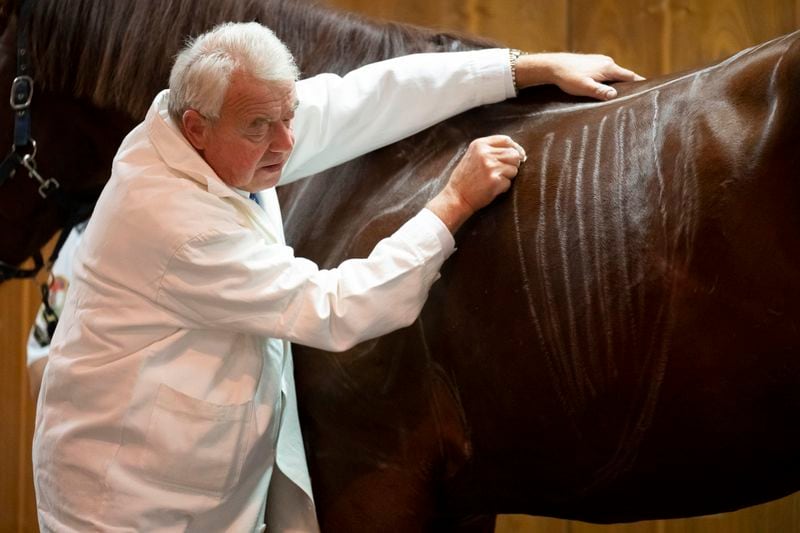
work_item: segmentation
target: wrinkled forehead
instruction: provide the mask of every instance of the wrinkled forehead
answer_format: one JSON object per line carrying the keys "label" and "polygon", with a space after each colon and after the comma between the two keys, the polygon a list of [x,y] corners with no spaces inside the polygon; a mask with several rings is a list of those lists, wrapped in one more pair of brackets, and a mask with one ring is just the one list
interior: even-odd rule
{"label": "wrinkled forehead", "polygon": [[293,110],[296,109],[299,103],[296,88],[296,82],[292,80],[282,80],[278,81],[274,81],[266,82],[268,88],[267,90],[276,95],[277,98],[281,100],[282,104],[287,106]]}
{"label": "wrinkled forehead", "polygon": [[222,113],[246,114],[255,113],[281,116],[293,112],[297,105],[297,96],[294,80],[262,80],[245,73],[236,72],[231,75],[230,83],[223,102]]}

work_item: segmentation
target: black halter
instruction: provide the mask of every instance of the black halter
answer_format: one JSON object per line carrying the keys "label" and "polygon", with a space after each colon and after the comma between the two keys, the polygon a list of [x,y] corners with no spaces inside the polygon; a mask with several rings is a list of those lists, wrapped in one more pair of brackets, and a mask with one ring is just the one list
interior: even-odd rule
{"label": "black halter", "polygon": [[[10,151],[0,165],[0,188],[22,168],[27,172],[29,178],[36,180],[39,184],[38,193],[42,198],[53,200],[58,204],[61,215],[61,234],[47,263],[47,267],[49,272],[72,228],[91,214],[93,204],[78,200],[62,191],[59,182],[53,178],[44,178],[37,170],[36,161],[37,145],[31,134],[31,117],[30,108],[33,96],[34,84],[30,63],[29,30],[32,7],[34,0],[22,0],[17,22],[17,74],[11,86],[10,105],[15,115],[14,132],[14,141]],[[9,279],[34,277],[45,265],[39,249],[31,256],[35,266],[26,269],[0,261],[0,283]],[[46,284],[43,288],[46,306],[46,293],[47,289]]]}

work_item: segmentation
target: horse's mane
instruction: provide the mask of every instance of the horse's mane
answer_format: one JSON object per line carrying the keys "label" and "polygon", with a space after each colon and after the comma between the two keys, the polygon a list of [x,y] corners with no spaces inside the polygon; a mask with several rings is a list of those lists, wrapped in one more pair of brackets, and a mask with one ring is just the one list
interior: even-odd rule
{"label": "horse's mane", "polygon": [[343,73],[370,62],[415,52],[461,50],[492,46],[490,42],[397,23],[372,21],[357,15],[339,12],[300,0],[37,0],[31,22],[32,53],[37,82],[48,90],[65,92],[89,100],[98,107],[119,109],[136,119],[142,118],[154,95],[165,87],[174,57],[187,38],[195,36],[222,22],[231,21],[257,21],[270,27],[291,49],[304,76],[312,75],[323,71]]}

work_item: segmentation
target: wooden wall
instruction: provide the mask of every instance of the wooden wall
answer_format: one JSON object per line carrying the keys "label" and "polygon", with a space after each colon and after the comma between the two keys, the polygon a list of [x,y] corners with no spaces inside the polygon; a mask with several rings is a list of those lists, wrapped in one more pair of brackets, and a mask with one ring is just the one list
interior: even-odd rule
{"label": "wooden wall", "polygon": [[792,31],[800,27],[800,0],[326,0],[327,4],[376,17],[433,27],[475,33],[514,47],[530,51],[566,51],[606,53],[622,64],[646,76],[675,72],[703,65],[722,58],[746,47]]}
{"label": "wooden wall", "polygon": [[37,528],[32,482],[30,453],[33,422],[34,405],[28,391],[25,357],[25,345],[29,328],[39,304],[38,288],[31,282],[14,281],[0,285],[0,532],[36,532]]}
{"label": "wooden wall", "polygon": [[[530,51],[567,51],[604,53],[613,57],[621,64],[647,77],[694,68],[722,59],[744,48],[800,28],[800,0],[327,0],[330,5],[376,17],[432,27],[478,34],[514,47]],[[793,496],[776,502],[737,512],[687,520],[655,521],[624,525],[601,526],[560,520],[519,516],[503,516],[498,519],[496,533],[800,533],[800,492]]]}
{"label": "wooden wall", "polygon": [[[647,77],[699,66],[726,56],[746,47],[800,27],[800,0],[328,0],[329,4],[375,16],[424,25],[476,33],[530,51],[555,51],[564,50],[605,53]],[[0,462],[0,532],[36,531],[36,525],[30,471],[30,439],[34,407],[28,394],[24,360],[24,346],[28,328],[38,304],[37,290],[32,283],[17,282],[0,285]],[[596,526],[580,523],[528,517],[500,517],[497,532],[567,533],[800,533],[800,494],[777,502],[734,513],[690,520],[647,522],[622,526]]]}

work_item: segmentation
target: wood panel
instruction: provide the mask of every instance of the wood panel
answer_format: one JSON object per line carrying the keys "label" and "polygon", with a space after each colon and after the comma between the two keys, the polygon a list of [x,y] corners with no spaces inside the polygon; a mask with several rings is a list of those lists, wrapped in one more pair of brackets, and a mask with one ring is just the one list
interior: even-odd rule
{"label": "wood panel", "polygon": [[562,50],[568,47],[567,0],[508,0],[501,2],[490,0],[474,0],[464,4],[471,7],[467,10],[469,26],[464,30],[491,38],[516,48],[532,51]]}
{"label": "wood panel", "polygon": [[647,76],[676,72],[705,65],[722,59],[742,49],[797,29],[797,2],[781,0],[629,0],[622,2],[614,0],[571,0],[569,27],[571,37],[569,49],[580,51],[597,51],[611,55],[619,62]]}
{"label": "wood panel", "polygon": [[558,50],[605,53],[646,76],[670,73],[700,66],[723,58],[739,50],[800,28],[800,0],[530,0],[437,0],[386,0],[379,2],[364,0],[327,0],[330,5],[380,18],[451,30],[472,32],[511,46],[533,51]]}
{"label": "wood panel", "polygon": [[0,285],[0,425],[0,504],[0,531],[19,531],[32,532],[37,531],[32,483],[30,452],[32,429],[33,407],[28,390],[24,351],[25,340],[38,303],[38,291],[33,283],[16,281]]}
{"label": "wood panel", "polygon": [[796,533],[800,532],[800,495],[796,494],[776,501],[734,512],[688,519],[649,521],[627,524],[599,525],[547,518],[513,515],[499,516],[494,533]]}
{"label": "wood panel", "polygon": [[377,18],[410,23],[445,30],[474,33],[520,49],[537,51],[562,50],[567,47],[567,10],[568,0],[506,0],[502,2],[491,0],[385,0],[378,2],[367,0],[329,0],[326,4]]}
{"label": "wood panel", "polygon": [[790,32],[798,28],[798,6],[800,2],[789,2],[782,0],[671,0],[673,4],[669,30],[670,35],[668,53],[667,72],[690,69],[720,60],[733,54],[740,50]]}
{"label": "wood panel", "polygon": [[568,50],[587,53],[602,53],[612,56],[618,63],[634,70],[644,76],[649,77],[666,71],[662,51],[664,47],[665,29],[670,12],[667,2],[654,0],[570,0],[568,28],[570,35]]}
{"label": "wood panel", "polygon": [[549,518],[532,517],[523,515],[506,515],[498,517],[495,527],[495,533],[570,533],[571,522]]}
{"label": "wood panel", "polygon": [[367,14],[373,17],[451,30],[466,29],[464,21],[461,17],[458,9],[452,9],[447,3],[427,0],[384,1],[364,0],[350,0],[346,3],[326,2],[352,11]]}

